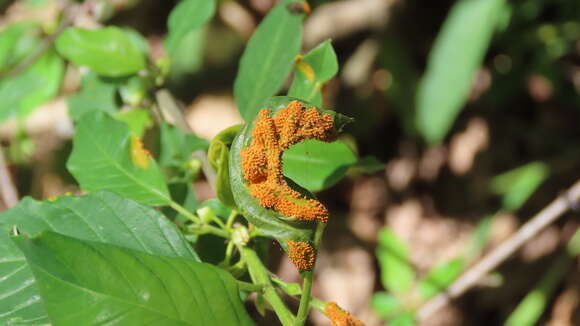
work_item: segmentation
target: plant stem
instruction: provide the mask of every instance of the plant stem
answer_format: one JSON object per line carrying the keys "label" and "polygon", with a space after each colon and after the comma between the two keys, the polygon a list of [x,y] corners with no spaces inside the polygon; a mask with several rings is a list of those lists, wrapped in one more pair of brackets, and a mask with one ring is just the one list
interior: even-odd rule
{"label": "plant stem", "polygon": [[254,284],[262,285],[264,290],[263,295],[266,301],[271,305],[283,326],[293,326],[295,318],[277,293],[270,280],[270,276],[268,271],[262,263],[257,254],[253,249],[247,247],[243,247],[239,248],[243,259],[246,262],[250,276]]}
{"label": "plant stem", "polygon": [[231,261],[231,258],[233,254],[234,242],[230,240],[226,248],[225,257],[223,263],[224,266],[229,266]]}
{"label": "plant stem", "polygon": [[[309,310],[309,305],[311,297],[311,293],[313,280],[314,267],[313,265],[312,270],[303,273],[304,277],[301,299],[300,300],[299,309],[294,326],[303,326],[308,316]],[[318,221],[314,237],[314,247],[317,253],[318,252],[319,246],[326,224]]]}
{"label": "plant stem", "polygon": [[240,281],[239,280],[235,282],[237,283],[239,289],[243,291],[251,292],[255,292],[262,291],[264,288],[264,286],[259,284],[256,284]]}
{"label": "plant stem", "polygon": [[233,209],[228,218],[226,223],[226,227],[227,229],[231,229],[232,226],[234,221],[238,214],[237,210]]}
{"label": "plant stem", "polygon": [[169,201],[169,206],[179,213],[185,216],[193,222],[197,224],[201,224],[201,220],[196,216],[185,208],[176,202],[174,201]]}
{"label": "plant stem", "polygon": [[328,303],[320,299],[313,297],[312,296],[310,303],[310,307],[322,313],[325,313],[325,308],[327,304]]}
{"label": "plant stem", "polygon": [[[295,283],[287,283],[275,277],[272,277],[272,281],[285,293],[294,299],[299,300],[301,299],[296,296],[302,292],[298,292],[294,289],[293,285],[298,285]],[[328,302],[322,300],[311,296],[310,302],[309,307],[323,313]]]}
{"label": "plant stem", "polygon": [[197,224],[199,233],[210,233],[224,238],[229,239],[229,232],[226,230],[217,228],[213,226],[209,225],[204,225],[199,218],[182,206],[174,201],[170,201],[169,206],[179,213],[185,216],[193,222]]}
{"label": "plant stem", "polygon": [[312,287],[313,275],[313,271],[303,272],[304,278],[302,290],[302,294],[300,300],[299,308],[296,320],[294,326],[303,326],[307,318],[309,310],[310,295]]}

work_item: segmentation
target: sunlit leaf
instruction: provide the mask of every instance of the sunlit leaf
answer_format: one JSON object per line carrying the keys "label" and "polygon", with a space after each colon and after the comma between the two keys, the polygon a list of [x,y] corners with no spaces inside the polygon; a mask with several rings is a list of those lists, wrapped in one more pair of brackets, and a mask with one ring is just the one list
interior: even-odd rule
{"label": "sunlit leaf", "polygon": [[253,325],[240,299],[236,282],[230,274],[213,266],[182,258],[156,256],[133,250],[96,242],[80,240],[52,232],[44,232],[35,237],[20,236],[12,238],[26,257],[35,277],[48,314],[55,325],[107,324],[112,325],[145,325],[149,324],[164,325]]}
{"label": "sunlit leaf", "polygon": [[296,56],[299,52],[302,38],[302,23],[303,15],[290,12],[286,5],[293,0],[286,0],[281,2],[266,16],[252,36],[242,56],[234,86],[234,92],[239,111],[246,121],[252,121],[257,113],[268,98],[276,94],[290,73]]}
{"label": "sunlit leaf", "polygon": [[425,278],[419,282],[419,292],[424,299],[427,299],[438,294],[440,292],[444,291],[459,275],[463,269],[465,264],[463,259],[453,259],[453,260],[437,265],[430,270]]}
{"label": "sunlit leaf", "polygon": [[1,293],[11,293],[0,300],[0,324],[17,317],[22,318],[22,323],[15,323],[12,325],[35,325],[48,323],[44,311],[34,279],[20,251],[14,247],[8,236],[7,227],[16,226],[20,233],[34,234],[49,230],[54,231],[81,239],[92,240],[163,256],[181,257],[198,260],[197,256],[182,235],[170,221],[154,209],[106,192],[100,192],[81,197],[63,196],[53,201],[40,202],[26,197],[16,206],[0,214],[0,221],[6,225],[0,231],[0,251],[3,255],[0,259],[0,289],[5,289]]}
{"label": "sunlit leaf", "polygon": [[42,104],[56,95],[59,90],[64,71],[64,65],[61,59],[51,49],[43,55],[33,64],[24,71],[16,75],[0,79],[0,120],[1,121],[14,116],[24,117]]}
{"label": "sunlit leaf", "polygon": [[379,233],[378,239],[379,243],[376,254],[380,264],[381,274],[381,280],[383,285],[386,289],[396,293],[404,293],[410,289],[413,284],[415,277],[415,273],[411,262],[407,245],[390,230],[384,227]]}
{"label": "sunlit leaf", "polygon": [[140,108],[136,108],[127,110],[117,113],[115,116],[116,119],[125,122],[133,134],[139,137],[142,137],[147,129],[153,126],[153,120],[148,110]]}
{"label": "sunlit leaf", "polygon": [[407,312],[390,320],[388,324],[390,326],[415,326],[416,324],[414,314],[410,312]]}
{"label": "sunlit leaf", "polygon": [[111,26],[92,30],[73,27],[69,28],[58,37],[56,41],[56,45],[60,54],[77,65],[82,66],[87,66],[100,75],[113,77],[129,75],[136,73],[140,70],[145,68],[146,63],[146,59],[141,47],[134,38],[121,28]]}
{"label": "sunlit leaf", "polygon": [[68,103],[69,115],[74,121],[79,120],[81,116],[87,112],[94,111],[101,111],[113,114],[120,108],[116,100],[117,85],[114,83],[105,81],[94,74],[87,74],[83,79],[80,92],[68,98]]}
{"label": "sunlit leaf", "polygon": [[417,125],[424,138],[430,143],[437,143],[442,141],[467,100],[475,73],[481,64],[499,20],[498,18],[505,4],[504,0],[459,0],[452,8],[441,29],[429,56],[427,70],[420,83],[416,99],[417,107]]}
{"label": "sunlit leaf", "polygon": [[[145,152],[140,143],[134,140],[135,136],[131,132],[125,123],[116,120],[101,112],[89,112],[80,119],[73,142],[73,150],[67,164],[68,169],[78,181],[83,189],[90,191],[107,190],[114,192],[126,197],[146,204],[159,205],[167,204],[170,200],[169,193],[163,177],[155,161]],[[144,161],[138,159],[145,156]]]}
{"label": "sunlit leaf", "polygon": [[178,49],[186,36],[191,32],[197,29],[208,21],[214,14],[216,5],[215,4],[215,0],[183,0],[171,11],[168,22],[169,33],[166,42],[166,48],[170,54]]}
{"label": "sunlit leaf", "polygon": [[555,262],[551,263],[549,269],[535,287],[530,291],[526,295],[523,299],[509,316],[504,325],[505,326],[528,326],[537,325],[540,318],[545,311],[550,300],[555,291],[568,271],[572,261],[570,257],[563,256],[558,258]]}
{"label": "sunlit leaf", "polygon": [[532,162],[519,167],[504,173],[493,178],[491,182],[491,190],[495,193],[503,196],[503,203],[504,209],[514,211],[520,208],[548,176],[549,172],[549,168],[545,163],[539,162]]}
{"label": "sunlit leaf", "polygon": [[372,295],[371,304],[373,308],[381,318],[386,319],[390,318],[398,314],[402,308],[401,304],[397,298],[393,295],[385,292],[379,292]]}
{"label": "sunlit leaf", "polygon": [[41,42],[39,35],[39,25],[33,22],[19,22],[7,26],[0,33],[0,71],[7,71],[29,55]]}
{"label": "sunlit leaf", "polygon": [[288,177],[301,186],[311,191],[316,192],[330,187],[337,183],[346,173],[349,167],[357,162],[357,157],[353,152],[344,142],[338,141],[331,143],[327,143],[314,140],[307,140],[290,147],[283,155],[283,174]]}
{"label": "sunlit leaf", "polygon": [[0,251],[2,255],[0,258],[0,293],[2,293],[0,300],[0,324],[10,326],[34,326],[45,325],[50,322],[47,316],[36,286],[32,273],[28,267],[24,256],[18,248],[11,241],[9,233],[13,226],[6,224],[0,224]]}
{"label": "sunlit leaf", "polygon": [[298,59],[294,68],[295,75],[294,80],[288,93],[288,96],[295,97],[311,103],[315,106],[322,107],[322,95],[321,90],[324,83],[331,79],[338,71],[338,64],[336,56],[330,40],[327,40],[316,47],[303,57]]}

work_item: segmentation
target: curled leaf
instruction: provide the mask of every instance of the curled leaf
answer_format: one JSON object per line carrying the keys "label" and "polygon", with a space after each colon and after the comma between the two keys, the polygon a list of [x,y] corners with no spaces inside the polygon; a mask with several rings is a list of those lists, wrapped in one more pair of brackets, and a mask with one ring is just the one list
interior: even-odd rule
{"label": "curled leaf", "polygon": [[229,172],[229,148],[238,132],[239,132],[244,125],[236,125],[225,129],[215,136],[210,145],[208,152],[208,161],[216,171],[217,175],[216,182],[216,191],[219,199],[230,208],[236,208],[236,204],[231,191]]}
{"label": "curled leaf", "polygon": [[[350,119],[331,111],[321,110],[301,101],[288,97],[274,97],[263,107],[255,121],[246,125],[237,136],[230,149],[229,168],[232,193],[239,210],[258,230],[261,235],[276,239],[286,251],[290,252],[289,243],[312,243],[314,231],[315,222],[327,222],[328,210],[310,193],[282,175],[282,154],[292,145],[306,139],[316,139],[324,141],[334,141],[338,132]],[[292,251],[296,265],[301,270],[307,270],[309,260],[313,262],[315,249],[313,248],[310,256],[304,249],[300,258],[296,250]]]}

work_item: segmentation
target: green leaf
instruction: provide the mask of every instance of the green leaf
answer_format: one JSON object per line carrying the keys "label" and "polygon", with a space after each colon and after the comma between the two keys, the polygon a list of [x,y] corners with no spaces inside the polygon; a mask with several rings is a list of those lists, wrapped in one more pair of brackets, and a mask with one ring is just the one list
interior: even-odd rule
{"label": "green leaf", "polygon": [[216,192],[219,199],[226,205],[232,208],[236,208],[236,204],[231,190],[229,170],[229,149],[235,137],[243,127],[243,125],[235,125],[224,130],[214,137],[210,145],[208,152],[208,161],[216,171]]}
{"label": "green leaf", "polygon": [[150,56],[150,49],[148,41],[136,30],[132,28],[129,28],[125,27],[122,29],[129,38],[134,45],[136,47],[146,56]]}
{"label": "green leaf", "polygon": [[19,22],[8,26],[0,32],[0,71],[6,71],[11,67],[13,67],[32,52],[40,43],[39,31],[38,24],[31,22]]}
{"label": "green leaf", "polygon": [[475,73],[480,66],[491,40],[492,35],[498,24],[498,18],[505,4],[504,0],[460,0],[455,4],[444,23],[429,56],[427,70],[420,83],[417,95],[417,125],[424,138],[430,143],[437,143],[441,142],[451,127],[455,119],[466,102],[470,91]]}
{"label": "green leaf", "polygon": [[266,16],[252,36],[242,56],[234,86],[234,92],[239,111],[244,119],[248,122],[252,121],[264,102],[279,91],[291,70],[296,56],[299,52],[301,44],[303,14],[292,14],[286,6],[293,0],[285,0],[280,3]]}
{"label": "green leaf", "polygon": [[390,320],[388,324],[390,326],[415,326],[416,324],[414,314],[411,312],[407,312]]}
{"label": "green leaf", "polygon": [[294,68],[295,76],[287,96],[295,97],[311,103],[315,106],[322,107],[322,95],[321,90],[324,83],[331,79],[338,71],[338,61],[330,40],[327,40],[320,44],[303,57],[298,60]]}
{"label": "green leaf", "polygon": [[89,112],[80,119],[73,142],[73,150],[67,164],[67,168],[80,184],[82,189],[90,191],[109,190],[125,197],[144,203],[154,205],[164,205],[170,202],[169,193],[163,177],[156,163],[141,147],[139,138],[133,135],[125,123],[116,120],[101,112]]}
{"label": "green leaf", "polygon": [[183,78],[189,74],[192,74],[196,72],[201,68],[203,61],[203,55],[204,43],[206,36],[205,30],[201,28],[200,29],[196,29],[190,32],[183,37],[181,43],[169,54],[170,58],[169,78],[173,81],[178,82]]}
{"label": "green leaf", "polygon": [[39,106],[56,95],[59,90],[64,71],[64,65],[61,59],[50,49],[36,61],[36,62],[23,72],[14,76],[3,78],[0,82],[0,121],[15,116],[22,118],[31,112]]}
{"label": "green leaf", "polygon": [[97,241],[141,251],[152,254],[176,257],[183,257],[198,260],[197,256],[192,250],[183,236],[169,220],[156,210],[109,192],[99,191],[82,197],[62,196],[52,201],[39,201],[29,198],[25,198],[16,206],[11,209],[0,214],[0,222],[17,226],[22,233],[35,234],[45,231],[52,231],[86,240]]}
{"label": "green leaf", "polygon": [[148,324],[165,325],[253,325],[240,299],[236,282],[229,274],[213,266],[182,258],[155,256],[138,251],[90,241],[84,241],[51,232],[45,232],[33,238],[23,236],[13,237],[14,241],[24,253],[36,279],[50,319],[56,325],[76,325],[95,324],[120,325],[144,325]]}
{"label": "green leaf", "polygon": [[186,134],[174,126],[166,123],[161,123],[160,127],[161,131],[161,150],[159,158],[160,165],[167,165],[178,164],[185,161],[188,161],[191,157],[192,152],[198,150],[207,150],[209,146],[209,142],[206,140],[190,133]]}
{"label": "green leaf", "polygon": [[170,182],[191,182],[192,173],[195,168],[192,164],[192,152],[199,150],[207,150],[210,142],[193,134],[187,134],[175,127],[165,123],[161,123],[160,127],[161,137],[161,150],[159,158],[159,162],[162,167],[167,178]]}
{"label": "green leaf", "polygon": [[115,117],[117,120],[125,122],[133,134],[139,137],[143,137],[147,129],[153,126],[154,122],[149,112],[149,110],[140,108],[133,108],[135,109],[126,110],[116,113]]}
{"label": "green leaf", "polygon": [[352,167],[363,173],[372,174],[381,171],[385,169],[385,164],[378,160],[376,157],[372,156],[364,156],[366,157],[359,158],[357,162]]}
{"label": "green leaf", "polygon": [[183,0],[170,12],[168,23],[168,28],[169,32],[166,41],[166,48],[170,55],[174,52],[178,50],[184,40],[190,32],[199,29],[203,24],[207,23],[214,14],[216,5],[214,0]]}
{"label": "green leaf", "polygon": [[[246,181],[244,177],[240,153],[241,149],[249,146],[252,140],[252,133],[255,126],[255,122],[246,124],[236,137],[230,149],[229,164],[230,184],[235,201],[239,210],[246,219],[256,227],[261,235],[276,239],[286,251],[288,240],[309,242],[312,241],[314,231],[315,223],[311,223],[299,221],[293,221],[288,217],[272,209],[268,209],[261,206],[256,198],[251,195]],[[263,107],[270,109],[273,114],[286,107],[288,104],[296,99],[288,97],[272,97]],[[343,124],[351,121],[333,111],[322,110],[318,109],[320,113],[331,114],[334,118],[334,127],[338,130],[342,129]],[[287,180],[291,187],[308,198],[313,198],[312,194],[290,180]],[[309,104],[302,102],[304,106],[311,107]]]}
{"label": "green leaf", "polygon": [[395,296],[385,292],[379,292],[372,295],[371,304],[373,308],[382,319],[388,319],[393,317],[400,313],[402,307],[400,302]]}
{"label": "green leaf", "polygon": [[549,175],[549,168],[545,163],[539,162],[532,162],[504,173],[493,178],[490,185],[493,193],[503,196],[503,207],[507,210],[514,211],[520,208]]}
{"label": "green leaf", "polygon": [[551,263],[547,272],[540,281],[524,298],[513,311],[505,322],[504,326],[528,326],[537,325],[539,319],[545,311],[553,293],[561,283],[568,270],[569,272],[572,259],[567,256],[561,256],[556,261]]}
{"label": "green leaf", "polygon": [[[174,225],[156,210],[108,192],[98,192],[82,197],[63,196],[51,202],[40,202],[30,198],[25,198],[16,206],[0,214],[0,220],[8,226],[16,226],[20,232],[34,234],[48,230],[57,232],[80,239],[97,241],[158,255],[177,257],[200,260]],[[14,247],[8,236],[8,230],[2,227],[0,237],[0,250],[3,256],[0,260],[0,293],[14,293],[4,299],[0,299],[0,324],[15,317],[24,319],[21,325],[36,325],[36,322],[26,322],[26,320],[39,318],[38,324],[48,324],[47,318],[40,318],[45,315],[34,279],[20,251]]]}
{"label": "green leaf", "polygon": [[135,38],[127,34],[127,32],[120,28],[111,26],[103,28],[91,30],[73,27],[69,28],[58,37],[56,41],[56,46],[60,54],[77,65],[82,66],[87,66],[100,75],[112,77],[124,76],[133,74],[145,68],[146,64],[146,59],[140,45],[135,42]]}
{"label": "green leaf", "polygon": [[467,253],[468,260],[472,260],[480,255],[486,246],[489,240],[494,215],[487,215],[480,220],[475,227],[474,231],[472,232],[470,244]]}
{"label": "green leaf", "polygon": [[[50,323],[39,295],[32,273],[28,267],[25,258],[19,249],[11,241],[9,233],[13,226],[6,224],[0,224],[0,250],[1,254],[0,263],[0,324],[8,326],[34,326],[45,325]],[[1,218],[0,221],[5,222]]]}
{"label": "green leaf", "polygon": [[357,162],[357,157],[348,146],[344,142],[338,141],[331,143],[327,143],[315,140],[306,140],[290,147],[283,155],[283,171],[284,175],[303,187],[313,192],[321,191],[334,185],[345,175],[349,167]]}
{"label": "green leaf", "polygon": [[378,237],[379,243],[376,254],[380,264],[381,272],[381,280],[384,287],[388,290],[397,294],[403,294],[410,290],[415,278],[415,273],[409,257],[409,250],[405,243],[401,240],[388,228],[383,228],[380,232]]}
{"label": "green leaf", "polygon": [[567,250],[570,256],[576,256],[580,255],[580,229],[578,229],[570,240],[567,246]]}
{"label": "green leaf", "polygon": [[453,259],[453,260],[443,263],[432,268],[424,279],[419,282],[419,292],[424,300],[434,296],[443,291],[458,277],[464,268],[465,264],[463,259]]}
{"label": "green leaf", "polygon": [[[313,239],[314,230],[313,225],[288,221],[284,216],[274,210],[264,208],[259,203],[250,193],[243,174],[240,152],[241,149],[250,145],[252,138],[252,132],[254,127],[254,123],[248,123],[240,132],[234,141],[230,149],[229,166],[230,182],[232,191],[237,207],[246,219],[260,229],[263,235],[273,238],[279,241],[283,248],[287,248],[287,240],[300,241],[309,241]],[[266,107],[271,108],[274,113],[288,105],[283,101],[274,105],[267,105]],[[289,102],[290,98],[284,98]]]}
{"label": "green leaf", "polygon": [[117,85],[114,83],[108,82],[94,74],[90,73],[83,77],[82,83],[82,87],[80,92],[68,98],[68,103],[69,115],[74,121],[78,121],[84,113],[94,111],[102,111],[112,114],[118,111],[119,107],[116,99],[117,91]]}

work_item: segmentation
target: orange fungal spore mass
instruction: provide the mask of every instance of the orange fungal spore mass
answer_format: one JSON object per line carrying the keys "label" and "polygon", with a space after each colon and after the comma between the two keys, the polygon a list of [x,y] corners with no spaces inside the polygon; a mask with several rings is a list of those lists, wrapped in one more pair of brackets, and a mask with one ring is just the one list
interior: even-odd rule
{"label": "orange fungal spore mass", "polygon": [[291,261],[296,267],[300,271],[309,271],[313,269],[315,261],[315,252],[311,245],[305,242],[298,241],[294,241],[290,240],[288,243],[288,254]]}
{"label": "orange fungal spore mass", "polygon": [[321,114],[314,108],[305,108],[299,101],[294,101],[271,117],[271,111],[267,109],[260,110],[252,135],[252,143],[240,152],[245,179],[248,181],[251,195],[257,199],[263,207],[273,209],[290,218],[307,221],[320,221],[326,223],[328,219],[328,210],[318,201],[307,198],[290,187],[282,174],[282,153],[291,146],[305,139],[313,139],[330,142],[336,140],[336,131],[333,124],[333,117],[328,114]]}
{"label": "orange fungal spore mass", "polygon": [[334,302],[329,302],[325,307],[324,312],[331,321],[333,326],[365,326],[364,323],[359,320],[353,316],[347,311],[341,308]]}

